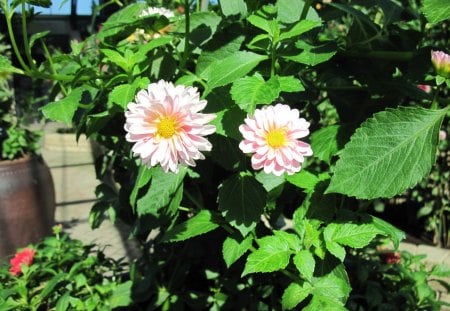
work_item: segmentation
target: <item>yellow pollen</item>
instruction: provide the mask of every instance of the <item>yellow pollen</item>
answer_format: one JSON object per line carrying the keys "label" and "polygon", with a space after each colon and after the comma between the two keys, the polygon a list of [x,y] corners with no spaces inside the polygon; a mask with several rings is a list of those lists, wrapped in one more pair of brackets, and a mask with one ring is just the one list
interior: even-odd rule
{"label": "yellow pollen", "polygon": [[281,129],[275,129],[268,132],[266,138],[267,144],[273,148],[278,148],[284,145],[286,141],[286,134],[285,130]]}
{"label": "yellow pollen", "polygon": [[175,134],[176,130],[176,122],[173,118],[169,117],[165,117],[161,118],[159,123],[157,126],[157,134],[158,134],[164,138],[169,138],[173,136]]}

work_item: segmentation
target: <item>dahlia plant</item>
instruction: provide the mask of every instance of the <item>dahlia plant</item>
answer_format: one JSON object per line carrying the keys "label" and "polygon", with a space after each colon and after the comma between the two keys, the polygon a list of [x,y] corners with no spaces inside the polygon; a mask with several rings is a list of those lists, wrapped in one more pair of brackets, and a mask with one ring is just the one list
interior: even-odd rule
{"label": "dahlia plant", "polygon": [[[403,232],[388,222],[368,213],[375,199],[392,197],[402,193],[426,177],[434,163],[441,124],[449,114],[448,78],[442,75],[442,59],[436,62],[431,51],[446,51],[448,44],[437,41],[431,46],[429,32],[447,23],[448,8],[433,0],[425,0],[423,6],[414,1],[387,1],[229,0],[210,4],[206,1],[151,1],[168,6],[156,9],[141,1],[117,1],[106,2],[113,12],[94,33],[80,42],[71,42],[72,53],[48,53],[45,62],[36,64],[29,49],[32,41],[47,50],[43,32],[23,38],[25,54],[16,53],[23,74],[54,81],[53,93],[61,96],[43,107],[42,112],[49,119],[68,123],[102,145],[104,152],[96,161],[96,172],[102,183],[95,190],[99,200],[93,206],[90,219],[93,227],[98,227],[107,214],[113,221],[118,217],[130,226],[130,234],[141,243],[142,256],[131,266],[132,296],[137,307],[169,309],[256,310],[282,309],[331,310],[362,309],[370,298],[358,305],[352,297],[348,257],[382,237],[390,240],[393,254],[404,236]],[[3,8],[12,42],[16,42],[11,19],[16,6],[25,2],[46,5],[51,1],[3,1]],[[140,41],[129,40],[138,28],[156,35]],[[438,308],[441,303],[429,300],[415,304],[421,308]],[[26,27],[28,16],[22,15]],[[425,92],[419,85],[429,86]]]}

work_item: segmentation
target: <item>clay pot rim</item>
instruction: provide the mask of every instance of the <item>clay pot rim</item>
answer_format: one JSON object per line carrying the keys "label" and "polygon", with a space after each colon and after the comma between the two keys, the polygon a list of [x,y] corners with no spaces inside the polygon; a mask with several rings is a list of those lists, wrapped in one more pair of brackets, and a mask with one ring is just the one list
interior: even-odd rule
{"label": "clay pot rim", "polygon": [[19,165],[35,160],[40,160],[41,158],[42,157],[36,154],[26,154],[19,158],[11,160],[8,159],[0,160],[0,166],[6,166]]}

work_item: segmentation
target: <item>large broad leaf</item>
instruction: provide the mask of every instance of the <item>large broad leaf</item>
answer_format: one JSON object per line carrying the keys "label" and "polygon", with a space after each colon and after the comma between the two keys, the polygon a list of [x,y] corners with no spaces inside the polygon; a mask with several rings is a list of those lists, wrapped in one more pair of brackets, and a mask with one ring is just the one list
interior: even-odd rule
{"label": "large broad leaf", "polygon": [[300,18],[300,15],[302,11],[303,3],[302,5],[303,0],[277,0],[276,7],[277,5],[277,20],[283,23],[293,23],[297,22]]}
{"label": "large broad leaf", "polygon": [[213,221],[213,216],[209,210],[201,210],[199,213],[185,222],[177,225],[172,228],[168,231],[166,233],[162,239],[162,241],[169,242],[183,241],[190,238],[201,235],[216,229],[219,225]]}
{"label": "large broad leaf", "polygon": [[147,87],[149,83],[149,79],[147,77],[138,78],[134,80],[132,84],[123,84],[115,86],[113,90],[110,93],[108,97],[108,104],[114,103],[121,107],[121,108],[126,109],[127,105],[132,101],[138,89],[143,89]]}
{"label": "large broad leaf", "polygon": [[294,308],[301,302],[311,293],[312,287],[310,283],[305,282],[301,284],[295,283],[291,283],[286,289],[283,294],[282,299],[282,306],[283,310],[290,310]]}
{"label": "large broad leaf", "polygon": [[326,193],[336,192],[363,199],[370,199],[382,197],[391,197],[400,193],[414,185],[428,174],[435,161],[439,129],[447,110],[429,110],[421,108],[402,108],[390,109],[377,113],[371,118],[363,123],[351,138],[350,142],[346,145],[336,165],[335,171]]}
{"label": "large broad leaf", "polygon": [[332,126],[325,127],[315,132],[311,136],[311,146],[314,151],[314,156],[323,161],[329,163],[333,155],[339,150],[338,141],[338,132],[341,125],[330,125]]}
{"label": "large broad leaf", "polygon": [[215,61],[209,65],[210,69],[205,69],[203,74],[207,74],[203,77],[208,83],[208,87],[212,89],[217,87],[226,85],[247,74],[256,67],[259,63],[267,58],[267,56],[261,55],[255,53],[243,51],[239,51],[224,59]]}
{"label": "large broad leaf", "polygon": [[252,236],[248,236],[241,241],[235,238],[231,237],[227,237],[224,242],[222,248],[223,258],[228,268],[241,257],[249,250],[252,245],[253,240]]}
{"label": "large broad leaf", "polygon": [[235,15],[239,15],[245,17],[247,13],[247,6],[244,0],[220,0],[220,5],[222,12],[225,16]]}
{"label": "large broad leaf", "polygon": [[255,74],[254,76],[248,76],[234,81],[231,90],[231,95],[241,109],[249,113],[253,113],[257,104],[270,104],[277,98],[280,92],[280,85],[277,78],[272,78],[267,81],[259,74]]}
{"label": "large broad leaf", "polygon": [[423,3],[422,11],[429,22],[433,23],[437,23],[446,20],[450,19],[450,1],[448,0],[425,0],[421,3]]}
{"label": "large broad leaf", "polygon": [[91,104],[97,92],[97,89],[87,86],[83,86],[72,90],[68,96],[58,101],[49,103],[42,108],[42,111],[45,117],[54,121],[59,121],[63,122],[67,124],[71,124],[74,114],[77,109],[79,104]]}
{"label": "large broad leaf", "polygon": [[286,31],[281,33],[279,39],[281,41],[289,39],[300,36],[302,34],[316,27],[320,26],[320,22],[307,20],[302,20],[297,23],[290,29]]}
{"label": "large broad leaf", "polygon": [[277,236],[268,236],[258,240],[259,248],[251,253],[247,258],[247,261],[242,276],[252,273],[259,273],[274,272],[285,268],[289,262],[290,257],[292,253],[287,242],[283,239]]}
{"label": "large broad leaf", "polygon": [[254,177],[242,174],[235,174],[224,182],[219,191],[219,208],[225,218],[231,225],[239,230],[243,236],[246,236],[249,232],[255,228],[260,219],[265,203],[266,192],[263,187]]}
{"label": "large broad leaf", "polygon": [[152,182],[149,191],[141,198],[137,202],[137,211],[138,215],[151,214],[155,216],[159,215],[158,211],[162,208],[168,206],[174,200],[178,202],[181,201],[181,197],[177,194],[183,187],[183,180],[187,170],[185,167],[181,167],[178,173],[166,173],[161,169],[156,169],[152,174]]}

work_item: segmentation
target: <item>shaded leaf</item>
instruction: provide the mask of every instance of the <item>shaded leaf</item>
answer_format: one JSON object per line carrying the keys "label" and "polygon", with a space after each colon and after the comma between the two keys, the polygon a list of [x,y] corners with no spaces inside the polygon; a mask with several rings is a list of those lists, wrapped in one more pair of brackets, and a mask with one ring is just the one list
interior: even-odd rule
{"label": "shaded leaf", "polygon": [[239,15],[245,17],[247,14],[247,6],[244,0],[220,0],[220,5],[222,12],[224,16]]}
{"label": "shaded leaf", "polygon": [[294,308],[308,296],[311,292],[312,287],[310,283],[304,282],[303,284],[291,283],[285,290],[282,297],[282,302],[281,300],[283,310],[290,310]]}
{"label": "shaded leaf", "polygon": [[219,225],[213,221],[213,216],[209,210],[201,210],[198,214],[184,222],[175,226],[166,232],[162,239],[163,242],[170,242],[183,241],[190,238],[201,235],[216,229]]}
{"label": "shaded leaf", "polygon": [[251,236],[247,236],[246,238],[240,241],[232,237],[227,237],[223,243],[222,252],[225,263],[229,267],[241,257],[249,250],[252,245],[253,238]]}

